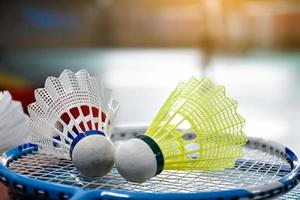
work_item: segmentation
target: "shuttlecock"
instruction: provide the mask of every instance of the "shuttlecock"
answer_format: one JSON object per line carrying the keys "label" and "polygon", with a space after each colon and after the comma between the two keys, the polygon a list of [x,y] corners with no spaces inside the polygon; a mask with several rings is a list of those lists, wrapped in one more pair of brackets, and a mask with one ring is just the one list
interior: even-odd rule
{"label": "shuttlecock", "polygon": [[5,92],[0,92],[0,152],[2,152],[16,146],[26,142],[28,142],[28,117],[23,111],[23,109],[21,103],[17,101],[12,100],[12,98],[9,92],[7,91],[3,91]]}
{"label": "shuttlecock", "polygon": [[44,153],[52,154],[58,157],[71,158],[75,166],[83,175],[91,177],[101,177],[108,173],[111,169],[114,163],[114,148],[110,138],[112,127],[112,122],[118,109],[118,103],[112,97],[110,89],[103,88],[101,81],[95,77],[91,77],[86,70],[81,70],[74,74],[71,70],[64,70],[58,78],[54,77],[48,77],[45,83],[45,88],[40,88],[35,90],[35,97],[36,101],[28,106],[28,110],[30,115],[30,127],[33,133],[32,138],[32,142],[38,144]]}
{"label": "shuttlecock", "polygon": [[245,120],[236,112],[237,102],[227,97],[223,86],[215,86],[210,80],[206,79],[199,80],[193,76],[187,83],[180,83],[170,96],[162,107],[144,135],[140,135],[121,144],[116,151],[116,165],[119,172],[125,179],[135,182],[143,182],[161,173],[163,169],[168,170],[220,170],[226,168],[233,167],[236,159],[243,155],[243,150],[242,146],[247,142],[247,138],[242,131]]}

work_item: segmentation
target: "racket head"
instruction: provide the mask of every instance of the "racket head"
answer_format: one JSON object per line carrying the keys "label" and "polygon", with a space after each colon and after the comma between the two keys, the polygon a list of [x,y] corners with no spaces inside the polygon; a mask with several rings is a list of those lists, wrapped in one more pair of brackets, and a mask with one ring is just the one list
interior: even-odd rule
{"label": "racket head", "polygon": [[[234,169],[228,169],[221,171],[165,171],[160,175],[142,184],[131,183],[126,181],[118,174],[116,169],[101,179],[91,179],[84,177],[77,171],[69,160],[59,159],[49,155],[42,154],[38,152],[38,146],[31,144],[24,144],[10,150],[2,155],[0,167],[0,180],[9,187],[22,193],[28,195],[34,195],[44,197],[51,199],[113,199],[199,199],[203,198],[208,199],[228,199],[251,198],[261,199],[278,196],[287,192],[297,185],[299,181],[299,164],[297,155],[288,148],[273,142],[255,138],[249,138],[249,141],[245,147],[245,157],[237,161]],[[123,128],[115,130],[115,140],[125,135],[134,135],[144,133],[145,128]]]}

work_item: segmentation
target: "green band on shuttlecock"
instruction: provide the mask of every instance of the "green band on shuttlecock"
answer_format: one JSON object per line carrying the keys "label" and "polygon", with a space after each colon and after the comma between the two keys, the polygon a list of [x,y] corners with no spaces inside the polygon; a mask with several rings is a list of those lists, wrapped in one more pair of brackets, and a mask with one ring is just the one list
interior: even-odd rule
{"label": "green band on shuttlecock", "polygon": [[163,169],[164,165],[164,157],[162,152],[160,148],[156,142],[150,137],[145,135],[140,135],[135,138],[138,138],[142,140],[147,144],[148,144],[151,149],[153,152],[155,156],[157,164],[157,168],[155,176],[161,173]]}

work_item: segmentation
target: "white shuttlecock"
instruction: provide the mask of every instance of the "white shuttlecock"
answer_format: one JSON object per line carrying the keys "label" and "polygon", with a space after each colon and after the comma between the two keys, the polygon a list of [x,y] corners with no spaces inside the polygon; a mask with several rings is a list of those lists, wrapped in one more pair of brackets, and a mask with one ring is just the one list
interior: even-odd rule
{"label": "white shuttlecock", "polygon": [[2,152],[18,145],[28,142],[28,117],[23,111],[23,109],[21,103],[17,101],[12,100],[12,98],[9,92],[7,91],[3,91],[5,92],[0,92],[0,151]]}
{"label": "white shuttlecock", "polygon": [[95,77],[91,77],[86,70],[81,70],[75,73],[69,70],[64,70],[58,78],[54,77],[48,77],[45,83],[45,88],[40,88],[35,90],[35,97],[36,101],[28,106],[28,110],[30,115],[30,127],[33,133],[32,142],[38,144],[43,152],[54,155],[58,157],[71,158],[75,166],[83,175],[91,177],[101,177],[108,173],[111,169],[114,163],[114,148],[110,138],[112,126],[112,121],[118,109],[118,103],[112,97],[110,89],[103,88],[101,81]]}

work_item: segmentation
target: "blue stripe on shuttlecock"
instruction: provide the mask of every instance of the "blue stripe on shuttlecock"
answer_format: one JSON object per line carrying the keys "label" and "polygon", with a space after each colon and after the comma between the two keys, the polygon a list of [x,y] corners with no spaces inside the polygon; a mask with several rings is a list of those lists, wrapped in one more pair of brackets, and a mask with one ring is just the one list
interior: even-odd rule
{"label": "blue stripe on shuttlecock", "polygon": [[[61,141],[59,142],[63,141],[61,138],[59,135],[54,136],[52,138],[54,139],[53,144],[53,146],[58,148],[59,147],[61,146],[56,142],[55,143],[55,139],[57,141]],[[72,140],[75,138],[68,132],[67,137],[71,139]],[[65,139],[64,141],[66,144],[70,144],[70,142],[66,140]],[[78,133],[76,133],[76,138],[78,135]]]}
{"label": "blue stripe on shuttlecock", "polygon": [[[54,140],[61,141],[61,139],[59,135],[54,136],[52,137]],[[55,147],[59,147],[59,144],[57,142],[53,141],[53,146]]]}
{"label": "blue stripe on shuttlecock", "polygon": [[91,130],[87,131],[81,134],[78,134],[77,137],[75,137],[72,141],[71,145],[70,146],[70,153],[69,151],[71,159],[72,159],[72,153],[74,148],[79,141],[85,137],[92,135],[100,135],[104,136],[106,135],[102,132],[97,130]]}

